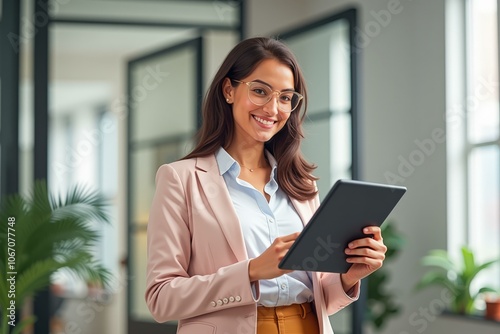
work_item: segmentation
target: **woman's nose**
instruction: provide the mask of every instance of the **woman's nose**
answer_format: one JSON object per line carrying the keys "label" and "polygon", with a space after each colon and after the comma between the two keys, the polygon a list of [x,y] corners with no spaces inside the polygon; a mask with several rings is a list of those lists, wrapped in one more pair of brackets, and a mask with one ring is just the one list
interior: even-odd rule
{"label": "woman's nose", "polygon": [[278,113],[279,111],[278,95],[275,92],[272,97],[263,107],[264,111],[265,111],[273,115]]}

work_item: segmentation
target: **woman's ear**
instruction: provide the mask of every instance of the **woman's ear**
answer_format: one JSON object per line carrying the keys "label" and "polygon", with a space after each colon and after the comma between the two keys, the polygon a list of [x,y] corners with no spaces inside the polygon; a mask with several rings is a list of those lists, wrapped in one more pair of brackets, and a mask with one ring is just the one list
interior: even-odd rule
{"label": "woman's ear", "polygon": [[227,103],[233,103],[234,99],[234,88],[231,83],[231,81],[230,79],[226,77],[223,82],[222,88],[223,92],[222,90],[223,95],[226,100]]}

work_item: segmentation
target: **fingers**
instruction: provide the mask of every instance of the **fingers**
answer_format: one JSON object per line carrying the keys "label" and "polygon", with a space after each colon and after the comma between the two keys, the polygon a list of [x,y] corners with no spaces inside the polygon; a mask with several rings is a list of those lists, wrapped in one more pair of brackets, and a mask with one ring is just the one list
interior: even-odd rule
{"label": "fingers", "polygon": [[266,251],[256,258],[251,261],[249,267],[249,276],[252,281],[263,279],[271,279],[293,271],[294,270],[282,270],[278,268],[278,263],[281,261],[300,233],[292,233],[292,234],[276,238],[271,246]]}
{"label": "fingers", "polygon": [[382,267],[384,258],[380,259],[380,258],[367,257],[363,256],[357,256],[353,257],[349,257],[345,260],[349,263],[356,264],[363,264],[369,266],[370,268],[377,269],[381,267]]}
{"label": "fingers", "polygon": [[381,231],[380,227],[376,226],[368,226],[363,229],[363,233],[368,234],[366,235],[371,235],[372,237],[361,238],[353,241],[349,243],[348,247],[350,248],[365,247],[378,247],[378,245],[385,246],[380,249],[382,249],[386,246],[383,244],[383,240]]}
{"label": "fingers", "polygon": [[301,233],[297,232],[285,236],[279,237],[275,239],[272,246],[276,252],[280,252],[284,250],[286,254],[286,252],[292,245],[295,241],[297,237],[297,236]]}
{"label": "fingers", "polygon": [[365,277],[381,267],[382,267],[387,249],[383,241],[381,230],[378,226],[368,226],[363,229],[363,232],[371,237],[366,237],[355,240],[349,243],[345,251],[347,257],[346,262],[353,264],[348,271],[355,278],[360,279]]}
{"label": "fingers", "polygon": [[355,249],[348,248],[344,251],[348,256],[369,258],[383,261],[385,258],[385,251],[377,250],[375,250],[371,248],[366,247],[363,247],[359,248],[353,248]]}
{"label": "fingers", "polygon": [[387,248],[383,242],[380,228],[376,226],[369,226],[363,229],[364,234],[372,234],[373,238],[368,237],[355,240],[349,243],[345,251],[348,256],[356,257],[355,263],[366,263],[359,261],[364,261],[363,258],[368,262],[381,260],[382,262],[385,258],[385,255]]}
{"label": "fingers", "polygon": [[300,233],[301,232],[296,232],[294,233],[280,237],[276,238],[276,240],[286,242],[293,241],[297,238]]}
{"label": "fingers", "polygon": [[373,239],[378,240],[382,240],[382,235],[380,227],[376,226],[368,226],[363,229],[363,233],[373,235]]}
{"label": "fingers", "polygon": [[385,245],[382,240],[378,241],[371,238],[365,238],[361,239],[358,239],[353,241],[348,244],[348,249],[352,250],[357,249],[369,248],[378,251],[385,253],[387,251],[387,247]]}
{"label": "fingers", "polygon": [[299,232],[281,237],[276,238],[273,244],[274,251],[279,254],[279,261],[283,258],[290,248],[295,241],[297,237],[300,233]]}

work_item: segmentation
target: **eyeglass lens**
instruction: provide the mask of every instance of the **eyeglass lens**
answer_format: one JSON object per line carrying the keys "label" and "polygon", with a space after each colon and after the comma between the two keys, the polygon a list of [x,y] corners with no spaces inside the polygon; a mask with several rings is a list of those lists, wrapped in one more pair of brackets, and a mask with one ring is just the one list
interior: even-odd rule
{"label": "eyeglass lens", "polygon": [[[274,94],[273,90],[268,86],[264,84],[257,82],[252,82],[248,84],[249,94],[249,98],[251,102],[257,105],[261,106],[267,103],[273,98]],[[285,112],[290,112],[296,109],[300,101],[300,95],[295,92],[290,92],[284,91],[279,94],[278,101],[278,105],[279,109]]]}

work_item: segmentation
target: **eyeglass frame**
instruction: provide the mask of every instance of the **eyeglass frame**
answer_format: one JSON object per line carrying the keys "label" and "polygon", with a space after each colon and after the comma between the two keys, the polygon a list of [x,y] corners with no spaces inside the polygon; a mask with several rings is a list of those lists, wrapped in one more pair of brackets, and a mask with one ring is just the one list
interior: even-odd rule
{"label": "eyeglass frame", "polygon": [[[262,104],[258,104],[253,101],[250,97],[250,84],[255,83],[259,83],[263,84],[267,86],[271,89],[273,94],[278,93],[277,98],[278,96],[277,104],[278,102],[278,109],[283,112],[286,113],[291,113],[296,110],[300,103],[300,102],[304,97],[303,95],[295,91],[286,91],[272,90],[272,87],[265,83],[257,81],[252,81],[248,82],[240,80],[234,79],[229,79],[233,81],[244,84],[247,86],[247,94],[250,101],[254,104],[258,106],[263,106],[268,103],[272,100],[272,97],[266,102]],[[280,106],[279,97],[284,93],[290,93],[290,92],[298,95],[299,99],[296,107],[290,111],[286,111],[280,108]]]}

